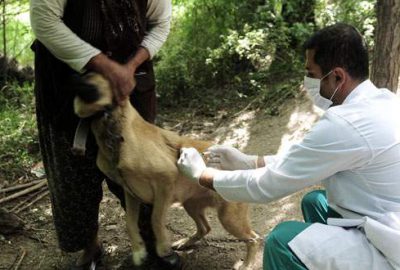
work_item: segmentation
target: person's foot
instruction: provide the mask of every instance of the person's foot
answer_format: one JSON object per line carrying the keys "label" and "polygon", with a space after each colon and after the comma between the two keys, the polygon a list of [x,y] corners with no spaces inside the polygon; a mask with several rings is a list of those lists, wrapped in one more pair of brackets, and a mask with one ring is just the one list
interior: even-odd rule
{"label": "person's foot", "polygon": [[92,250],[87,250],[85,249],[76,261],[75,264],[78,266],[86,264],[98,258],[103,255],[103,250],[101,246],[99,246]]}
{"label": "person's foot", "polygon": [[122,265],[119,269],[145,270],[179,270],[183,269],[183,264],[181,259],[179,255],[175,252],[170,255],[163,257],[159,257],[153,253],[150,252],[145,260],[142,265],[138,266],[133,265],[131,254],[126,257]]}
{"label": "person's foot", "polygon": [[102,260],[104,256],[104,250],[102,246],[99,242],[97,238],[96,238],[91,245],[84,249],[82,253],[75,263],[76,264],[71,267],[71,270],[91,270],[104,269],[104,264]]}
{"label": "person's foot", "polygon": [[163,257],[158,257],[158,264],[163,268],[161,269],[176,270],[182,269],[182,263],[181,259],[177,253],[176,252],[172,252],[170,255]]}
{"label": "person's foot", "polygon": [[104,255],[104,251],[103,248],[99,248],[101,249],[96,253],[91,256],[87,254],[82,254],[82,255],[71,268],[70,270],[101,270],[106,269],[103,260]]}

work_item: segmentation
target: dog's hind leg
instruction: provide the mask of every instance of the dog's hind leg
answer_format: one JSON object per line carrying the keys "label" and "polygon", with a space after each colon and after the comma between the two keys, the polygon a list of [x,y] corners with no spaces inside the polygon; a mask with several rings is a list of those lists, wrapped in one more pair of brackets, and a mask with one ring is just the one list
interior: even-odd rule
{"label": "dog's hind leg", "polygon": [[226,230],[234,236],[241,240],[245,240],[247,247],[247,252],[246,257],[243,262],[240,261],[236,263],[234,269],[244,270],[248,270],[253,269],[253,265],[255,261],[257,252],[259,248],[260,244],[262,240],[251,228],[249,222],[247,213],[248,211],[248,207],[246,204],[238,203],[233,203],[223,202],[218,209],[218,216],[221,223]]}
{"label": "dog's hind leg", "polygon": [[146,258],[147,257],[147,253],[145,245],[140,233],[138,225],[140,202],[133,197],[125,191],[126,210],[127,228],[128,232],[131,242],[132,253],[132,257],[134,265],[138,266],[142,265]]}
{"label": "dog's hind leg", "polygon": [[197,242],[210,232],[211,228],[205,215],[205,207],[203,207],[199,201],[195,200],[187,200],[183,205],[183,206],[190,217],[195,221],[197,229],[196,233],[189,237],[181,239],[173,243],[173,248],[178,249],[183,249],[187,248],[191,246]]}

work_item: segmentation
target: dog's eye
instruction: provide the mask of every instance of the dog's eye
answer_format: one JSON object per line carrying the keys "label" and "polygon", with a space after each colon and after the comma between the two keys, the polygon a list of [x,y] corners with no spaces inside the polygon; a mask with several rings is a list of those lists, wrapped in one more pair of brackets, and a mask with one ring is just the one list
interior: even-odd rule
{"label": "dog's eye", "polygon": [[92,103],[99,99],[100,98],[100,94],[96,86],[88,82],[88,81],[83,78],[79,76],[74,76],[71,80],[71,90],[75,91],[76,95],[80,97],[85,103]]}

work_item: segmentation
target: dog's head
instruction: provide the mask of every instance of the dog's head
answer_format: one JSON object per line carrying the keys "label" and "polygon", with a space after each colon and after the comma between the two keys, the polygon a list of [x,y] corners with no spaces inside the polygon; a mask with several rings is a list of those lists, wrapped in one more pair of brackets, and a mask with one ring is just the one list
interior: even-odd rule
{"label": "dog's head", "polygon": [[74,110],[75,114],[82,118],[89,117],[99,112],[105,111],[109,107],[113,106],[113,95],[110,83],[108,80],[101,75],[97,73],[90,73],[82,77],[77,77],[73,79],[74,88],[76,92],[76,96],[74,100]]}

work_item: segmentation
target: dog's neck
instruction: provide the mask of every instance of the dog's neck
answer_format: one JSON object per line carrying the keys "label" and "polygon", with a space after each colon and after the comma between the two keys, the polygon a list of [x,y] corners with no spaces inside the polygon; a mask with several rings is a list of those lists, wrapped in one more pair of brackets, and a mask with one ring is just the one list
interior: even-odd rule
{"label": "dog's neck", "polygon": [[120,152],[120,146],[124,139],[121,134],[122,132],[123,126],[128,124],[125,122],[140,121],[138,122],[144,121],[137,111],[133,107],[128,99],[118,106],[114,105],[107,106],[104,110],[92,116],[92,130],[96,137],[97,143],[102,151],[107,155],[114,164],[118,164]]}
{"label": "dog's neck", "polygon": [[92,116],[92,130],[96,138],[97,143],[99,147],[99,150],[103,152],[110,160],[113,164],[117,165],[119,160],[120,150],[120,145],[124,140],[121,134],[121,121],[124,116],[121,112],[121,108],[117,106],[110,105],[105,107],[105,109],[99,112]]}
{"label": "dog's neck", "polygon": [[111,104],[109,105],[104,107],[104,110],[99,111],[88,118],[93,121],[94,120],[99,119],[103,117],[107,114],[111,114],[113,110],[117,107],[115,104]]}

